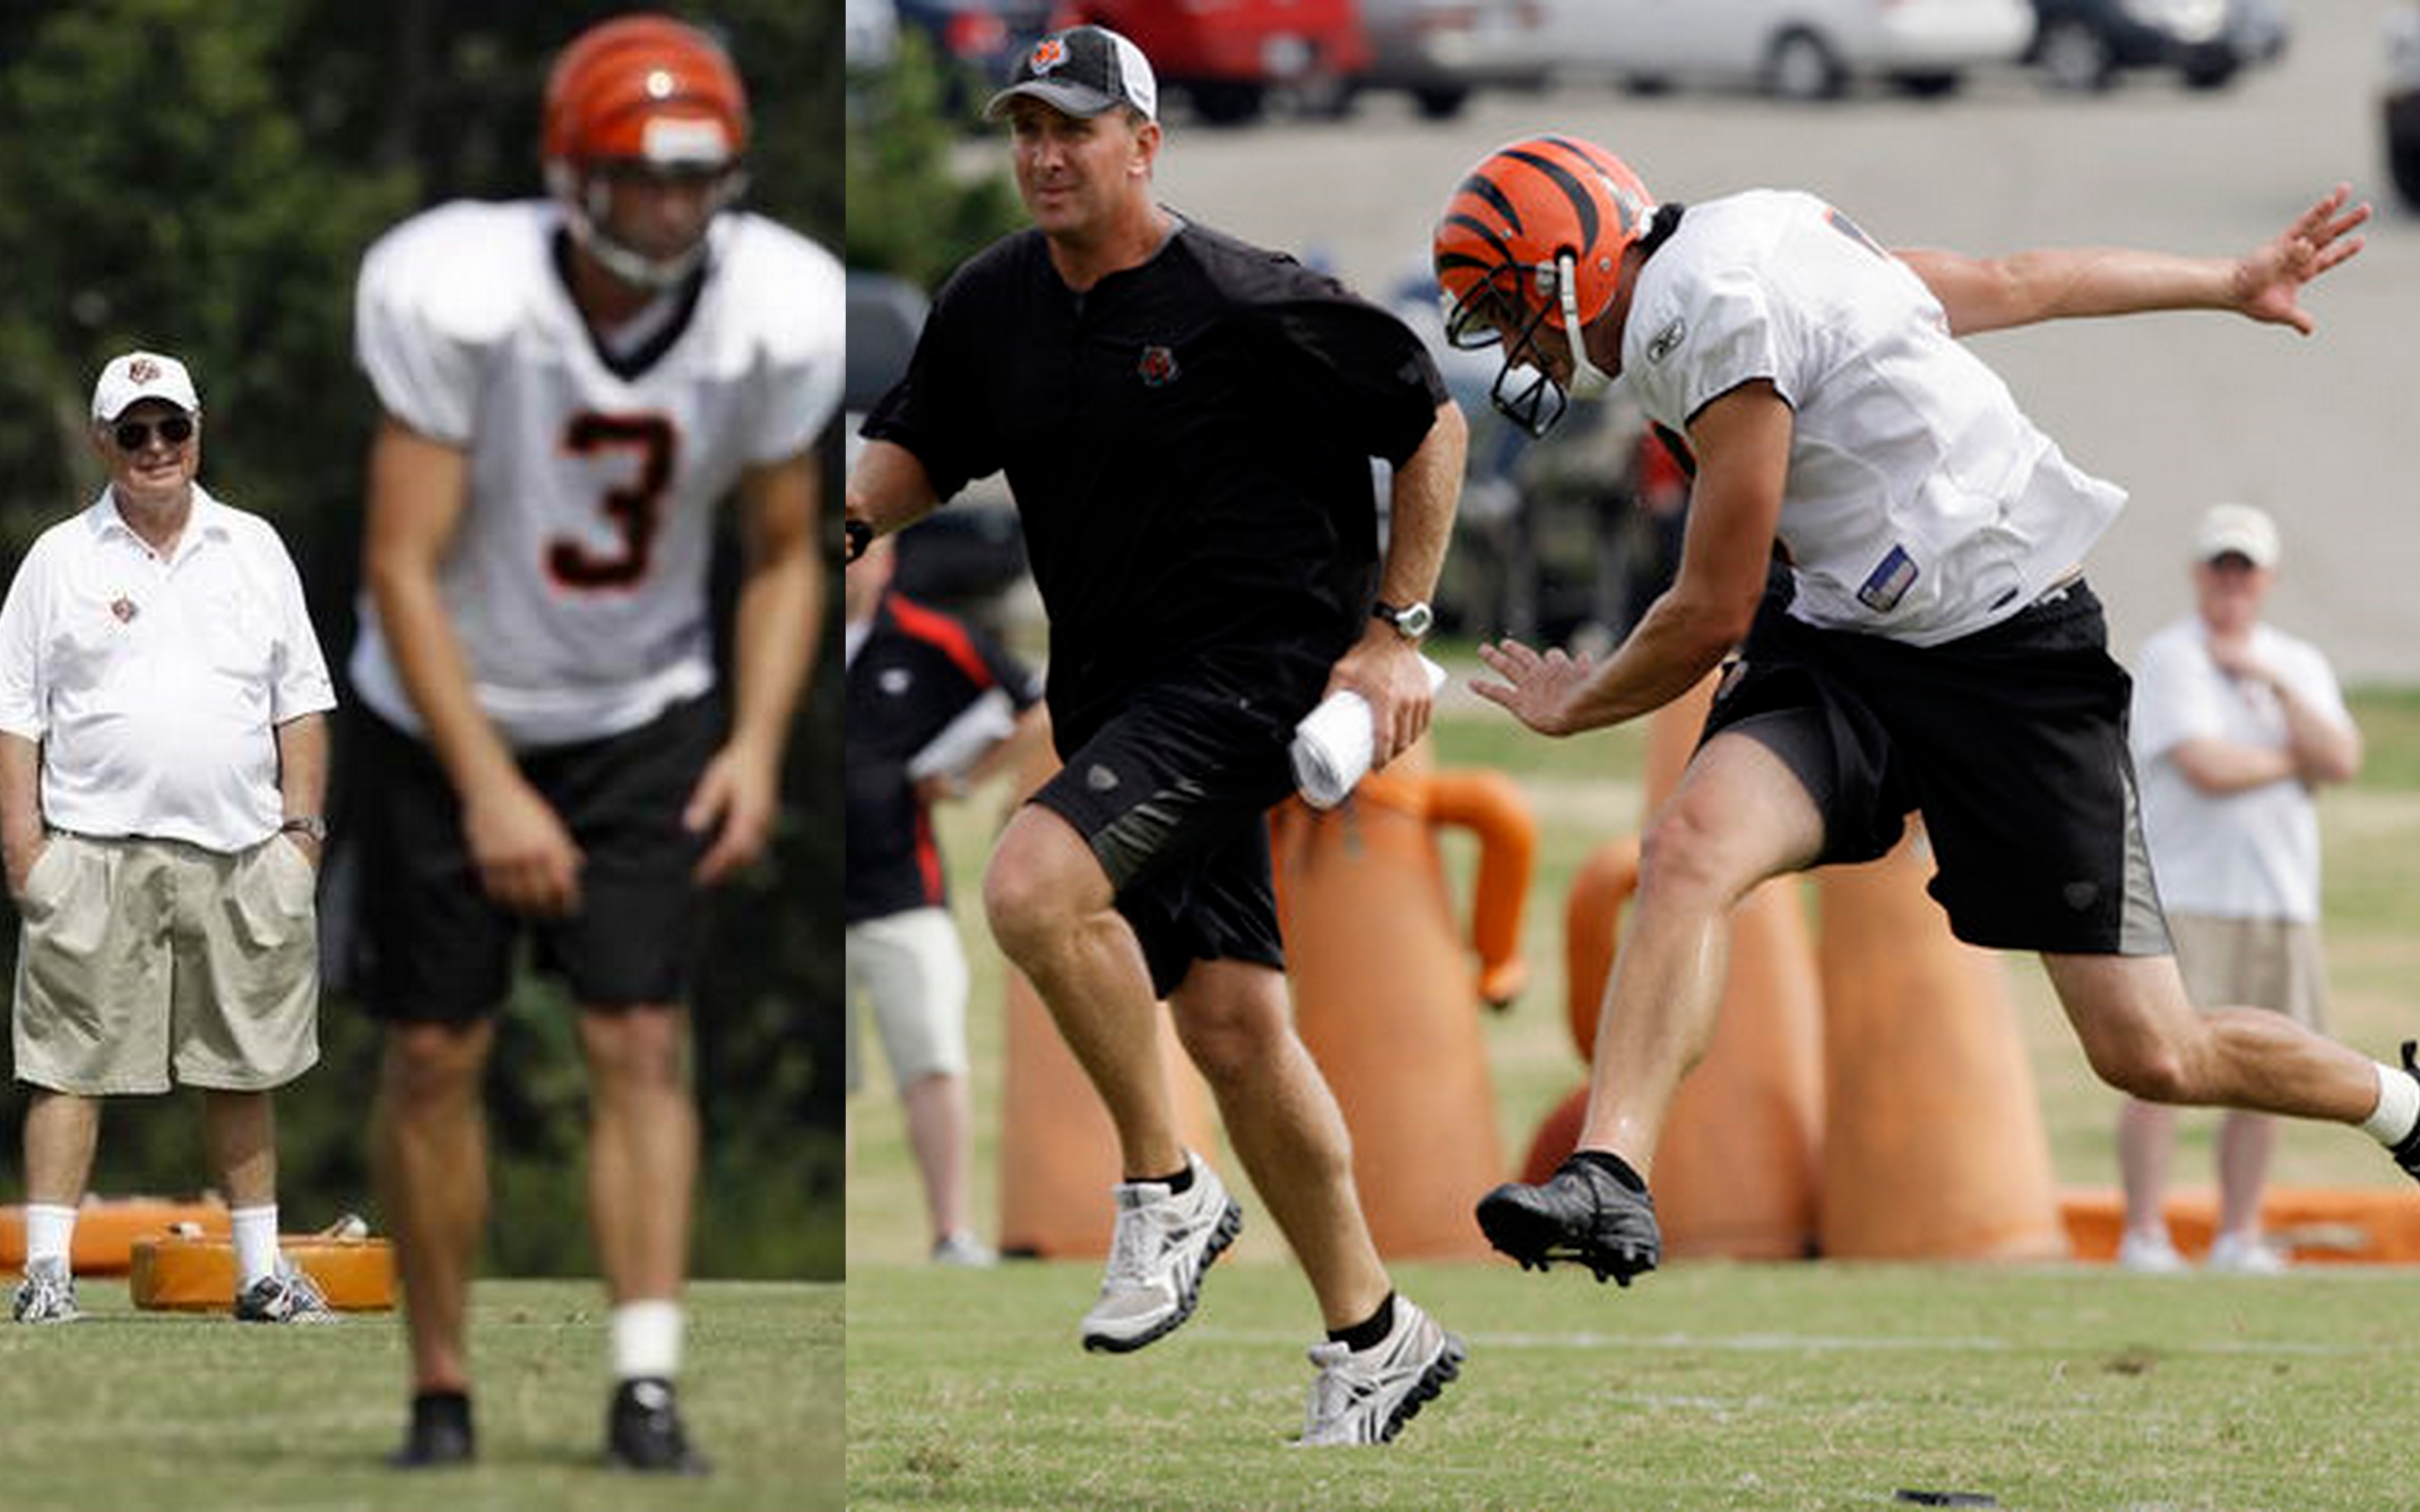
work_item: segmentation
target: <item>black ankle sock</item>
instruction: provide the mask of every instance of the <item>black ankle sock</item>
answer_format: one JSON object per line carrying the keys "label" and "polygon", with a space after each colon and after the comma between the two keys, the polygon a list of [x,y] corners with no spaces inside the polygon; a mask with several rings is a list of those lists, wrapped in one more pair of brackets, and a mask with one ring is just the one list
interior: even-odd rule
{"label": "black ankle sock", "polygon": [[1647,1191],[1646,1183],[1622,1157],[1608,1151],[1585,1149],[1575,1151],[1570,1158],[1570,1163],[1587,1165],[1605,1171],[1633,1192],[1643,1194]]}
{"label": "black ankle sock", "polygon": [[1392,1331],[1395,1316],[1395,1293],[1390,1290],[1374,1313],[1361,1323],[1343,1329],[1328,1330],[1329,1341],[1343,1343],[1356,1351],[1373,1348]]}
{"label": "black ankle sock", "polygon": [[1195,1178],[1189,1161],[1173,1175],[1138,1178],[1137,1180],[1154,1182],[1167,1186],[1171,1196],[1180,1195],[1189,1190]]}
{"label": "black ankle sock", "polygon": [[426,1390],[415,1392],[411,1404],[413,1422],[430,1421],[467,1427],[471,1420],[471,1404],[467,1392],[456,1390]]}

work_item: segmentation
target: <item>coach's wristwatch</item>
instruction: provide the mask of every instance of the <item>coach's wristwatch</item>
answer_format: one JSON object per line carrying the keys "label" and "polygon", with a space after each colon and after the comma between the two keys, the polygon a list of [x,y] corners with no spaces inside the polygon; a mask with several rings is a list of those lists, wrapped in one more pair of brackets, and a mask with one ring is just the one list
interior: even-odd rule
{"label": "coach's wristwatch", "polygon": [[287,817],[279,826],[279,833],[300,834],[317,843],[325,844],[329,828],[324,818],[315,815]]}
{"label": "coach's wristwatch", "polygon": [[1425,601],[1417,601],[1399,607],[1381,600],[1374,603],[1372,611],[1373,616],[1388,624],[1405,640],[1416,642],[1421,640],[1433,626],[1435,615],[1431,605]]}

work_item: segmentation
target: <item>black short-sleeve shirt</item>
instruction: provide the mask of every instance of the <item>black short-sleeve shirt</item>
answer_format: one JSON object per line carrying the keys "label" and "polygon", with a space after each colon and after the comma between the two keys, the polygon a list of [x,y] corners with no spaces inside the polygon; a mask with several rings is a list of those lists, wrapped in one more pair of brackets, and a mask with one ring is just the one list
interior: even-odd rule
{"label": "black short-sleeve shirt", "polygon": [[1051,623],[1049,702],[1062,750],[1079,743],[1140,688],[1173,680],[1227,693],[1275,725],[1290,726],[1315,700],[1333,663],[1360,633],[1374,589],[1377,544],[1371,457],[1404,462],[1425,439],[1446,390],[1419,338],[1397,318],[1293,259],[1185,223],[1145,264],[1107,276],[1079,296],[1056,274],[1039,231],[1012,235],[965,264],[936,298],[907,376],[874,409],[862,433],[914,452],[943,500],[972,479],[1003,470],[1019,511],[1033,574]]}
{"label": "black short-sleeve shirt", "polygon": [[958,619],[891,592],[884,595],[846,671],[845,776],[845,921],[849,924],[946,902],[943,872],[927,810],[916,797],[907,766],[944,728],[993,687],[1002,690],[1020,712],[1041,699],[1040,679],[990,638]]}

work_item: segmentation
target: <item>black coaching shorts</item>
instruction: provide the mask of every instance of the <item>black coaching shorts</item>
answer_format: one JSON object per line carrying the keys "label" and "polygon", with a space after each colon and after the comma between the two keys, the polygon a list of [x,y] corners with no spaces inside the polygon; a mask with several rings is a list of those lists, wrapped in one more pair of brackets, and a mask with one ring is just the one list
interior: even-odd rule
{"label": "black coaching shorts", "polygon": [[1263,719],[1239,713],[1233,702],[1212,692],[1163,687],[1146,691],[1064,757],[1064,766],[1031,799],[1065,819],[1086,839],[1116,890],[1116,906],[1138,934],[1158,995],[1172,992],[1197,960],[1233,959],[1282,969],[1265,811],[1294,789],[1281,733]]}
{"label": "black coaching shorts", "polygon": [[1733,730],[1765,744],[1800,778],[1824,819],[1823,864],[1875,860],[1899,841],[1907,813],[1921,810],[1938,870],[1928,888],[1947,912],[1955,935],[1977,946],[2062,953],[2158,955],[2170,949],[2145,849],[2126,732],[2132,679],[2108,654],[2102,603],[2080,579],[1999,625],[1937,647],[1916,647],[1869,635],[1807,626],[1769,601],[1718,690],[1704,736]]}
{"label": "black coaching shorts", "polygon": [[361,916],[354,977],[375,1016],[399,1022],[469,1022],[495,1012],[509,990],[516,944],[527,933],[537,969],[562,980],[577,1003],[597,1009],[686,1002],[693,971],[702,903],[691,874],[706,841],[683,828],[681,814],[722,733],[716,701],[704,697],[675,705],[644,727],[606,739],[522,753],[522,772],[558,813],[583,852],[581,912],[560,919],[529,919],[503,909],[487,898],[468,852],[453,786],[424,742],[359,710],[357,774],[346,821],[359,850]]}

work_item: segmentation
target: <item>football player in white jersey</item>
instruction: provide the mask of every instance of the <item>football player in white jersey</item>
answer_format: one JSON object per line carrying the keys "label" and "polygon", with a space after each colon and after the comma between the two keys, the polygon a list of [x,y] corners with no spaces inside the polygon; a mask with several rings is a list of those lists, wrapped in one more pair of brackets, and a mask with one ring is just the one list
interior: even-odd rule
{"label": "football player in white jersey", "polygon": [[1544,733],[1561,736],[1642,716],[1686,691],[1738,649],[1683,780],[1650,825],[1640,885],[1602,1011],[1587,1112],[1573,1158],[1544,1184],[1509,1183],[1482,1199],[1478,1215],[1493,1244],[1528,1265],[1573,1261],[1625,1284],[1661,1257],[1648,1177],[1673,1089],[1711,1039],[1731,904],[1769,876],[1885,855],[1920,809],[1938,870],[1930,888],[1970,944],[2040,951],[2096,1072],[2123,1090],[2162,1103],[2218,1104],[2362,1124],[2420,1178],[2420,1072],[2371,1061],[2274,1013],[2235,1008],[2197,1015],[2183,990],[2145,860],[2124,735],[2129,680],[2105,651],[2105,622],[2078,565],[2124,497],[2069,463],[1958,336],[2055,318],[2174,309],[2222,310],[2310,332],[2302,288],[2356,254],[2368,210],[2341,187],[2243,257],[2204,258],[2114,248],[2043,250],[1993,259],[1882,249],[1842,213],[1811,195],[1758,191],[1691,206],[1657,205],[1627,164],[1593,143],[1551,135],[1510,145],[1478,162],[1453,192],[1435,236],[1435,261],[1459,344],[1504,346],[1496,402],[1536,432],[1552,424],[1569,393],[1597,393],[1619,376],[1695,479],[1677,580],[1603,663],[1507,641],[1481,651],[1497,677],[1475,689]]}
{"label": "football player in white jersey", "polygon": [[[842,278],[834,258],[796,234],[736,208],[749,128],[745,90],[726,54],[701,31],[661,16],[628,16],[590,28],[555,61],[545,108],[546,200],[439,206],[394,228],[365,255],[357,294],[357,351],[386,412],[372,451],[361,636],[350,668],[368,725],[362,743],[363,988],[388,1032],[376,1146],[404,1280],[414,1396],[403,1466],[460,1462],[474,1454],[463,1320],[486,1198],[479,1082],[520,937],[570,990],[592,1082],[590,1215],[609,1293],[616,1389],[608,1415],[608,1457],[640,1471],[698,1471],[673,1397],[698,1134],[684,1069],[698,893],[763,852],[775,816],[781,759],[822,616],[813,446],[836,405],[841,370]],[[737,497],[746,554],[728,699],[715,688],[706,582],[716,505]]]}

